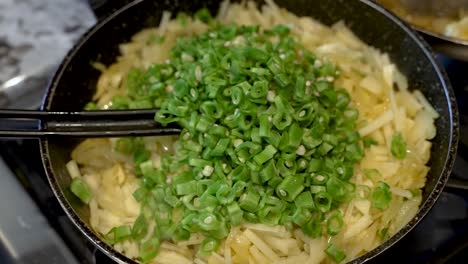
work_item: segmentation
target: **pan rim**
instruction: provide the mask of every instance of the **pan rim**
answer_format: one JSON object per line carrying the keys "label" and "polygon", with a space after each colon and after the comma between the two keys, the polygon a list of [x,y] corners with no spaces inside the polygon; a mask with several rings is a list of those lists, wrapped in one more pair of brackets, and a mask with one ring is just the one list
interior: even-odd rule
{"label": "pan rim", "polygon": [[[418,223],[426,216],[439,197],[450,175],[455,159],[459,137],[459,124],[458,109],[456,104],[454,92],[447,75],[439,61],[435,59],[435,54],[426,42],[411,26],[401,19],[381,6],[371,0],[356,0],[370,7],[375,11],[383,15],[394,23],[403,30],[408,37],[420,48],[428,59],[437,74],[441,88],[444,92],[444,98],[447,102],[448,108],[448,115],[450,126],[450,133],[448,145],[448,152],[443,162],[444,166],[440,174],[434,187],[420,206],[415,216],[401,229],[391,237],[372,250],[352,260],[347,263],[363,263],[368,261],[390,248],[417,226]],[[137,263],[137,262],[125,256],[106,243],[86,224],[82,221],[65,197],[63,192],[56,179],[49,158],[49,143],[48,139],[41,139],[39,144],[46,175],[53,192],[63,209],[71,220],[90,241],[108,256],[114,260],[121,263]],[[136,0],[124,6],[101,20],[84,34],[73,48],[69,52],[65,57],[49,83],[42,102],[41,110],[45,110],[50,108],[52,100],[50,95],[54,93],[63,74],[72,60],[86,42],[109,21],[134,6],[146,0]]]}

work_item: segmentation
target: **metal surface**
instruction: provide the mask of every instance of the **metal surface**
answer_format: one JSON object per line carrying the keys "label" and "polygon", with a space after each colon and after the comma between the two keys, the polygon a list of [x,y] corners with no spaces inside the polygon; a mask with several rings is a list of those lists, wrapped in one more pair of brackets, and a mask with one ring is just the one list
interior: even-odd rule
{"label": "metal surface", "polygon": [[[23,189],[0,157],[0,176],[1,180],[0,191],[0,211],[3,212],[0,218],[0,255],[0,260],[3,264],[24,263],[42,263],[59,264],[66,263],[73,264],[78,263],[71,252],[65,245],[62,240],[50,226],[30,197],[24,194]],[[11,205],[14,200],[14,206]]]}
{"label": "metal surface", "polygon": [[[458,115],[454,95],[446,76],[435,60],[427,44],[400,20],[379,6],[369,1],[346,1],[346,8],[342,8],[345,1],[339,0],[332,1],[326,0],[315,1],[313,5],[304,0],[296,1],[277,1],[278,4],[300,15],[309,15],[328,25],[343,19],[362,40],[386,52],[408,78],[411,87],[421,90],[441,115],[436,124],[439,133],[433,141],[431,167],[426,186],[423,191],[424,200],[417,215],[400,231],[377,248],[352,261],[352,263],[366,262],[390,248],[414,228],[429,211],[439,196],[447,180],[455,158],[458,139]],[[218,1],[181,1],[170,3],[139,0],[105,18],[87,33],[68,55],[53,79],[43,106],[46,110],[74,110],[81,109],[94,93],[95,83],[99,73],[89,66],[89,62],[98,59],[105,64],[111,64],[118,53],[117,45],[127,40],[132,35],[144,27],[158,25],[162,10],[193,12],[204,5],[215,12]],[[101,240],[99,236],[90,229],[87,216],[89,213],[86,207],[80,207],[64,192],[63,187],[68,186],[70,179],[64,167],[69,158],[69,152],[78,141],[56,140],[41,140],[41,150],[47,175],[52,189],[65,211],[73,222],[95,245],[112,259],[130,263],[134,262],[116,251]],[[81,86],[81,90],[73,89]],[[79,72],[73,71],[80,68]],[[63,87],[70,89],[65,91]]]}

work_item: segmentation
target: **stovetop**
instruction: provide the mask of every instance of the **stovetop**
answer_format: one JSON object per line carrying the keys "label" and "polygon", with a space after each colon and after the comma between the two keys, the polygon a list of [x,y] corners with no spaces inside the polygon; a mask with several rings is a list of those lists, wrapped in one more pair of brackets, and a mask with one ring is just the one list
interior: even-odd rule
{"label": "stovetop", "polygon": [[[34,140],[0,141],[0,178],[2,178],[0,196],[0,264],[17,263],[114,263],[94,247],[72,224],[55,198],[47,182],[39,155],[38,142]],[[85,7],[84,0],[24,0],[20,1],[4,0],[0,2],[0,43],[0,106],[33,107],[39,103],[37,95],[43,92],[44,86],[53,66],[71,45],[78,35],[95,22],[92,12]],[[398,261],[405,263],[466,263],[468,258],[468,62],[455,61],[439,55],[439,59],[446,69],[456,94],[460,115],[460,140],[457,157],[450,181],[433,208],[418,226],[393,247],[371,261],[371,263],[394,263]],[[35,102],[15,100],[29,93]],[[61,54],[47,55],[40,49],[45,47]],[[39,27],[37,32],[29,25],[41,24],[49,31],[43,31],[44,27]],[[38,65],[37,58],[41,63],[41,70],[27,68],[32,65]],[[63,16],[63,9],[73,13]],[[62,16],[54,16],[59,8]],[[39,87],[33,94],[31,86]],[[57,45],[61,48],[50,49],[51,45]],[[32,54],[42,54],[39,59]],[[13,225],[15,229],[3,229]],[[37,15],[47,11],[46,15]],[[56,6],[56,11],[50,10]]]}

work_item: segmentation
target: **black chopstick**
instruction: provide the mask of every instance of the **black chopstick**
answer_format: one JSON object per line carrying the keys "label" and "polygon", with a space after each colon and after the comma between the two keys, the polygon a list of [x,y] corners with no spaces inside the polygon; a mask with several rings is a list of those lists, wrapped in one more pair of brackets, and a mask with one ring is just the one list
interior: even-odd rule
{"label": "black chopstick", "polygon": [[20,131],[4,130],[0,130],[0,138],[28,138],[71,137],[121,137],[144,136],[154,136],[171,135],[175,135],[179,134],[181,130],[177,128],[167,128],[139,129],[121,129],[120,130],[98,131],[88,130],[84,129],[80,131],[81,130],[69,131],[50,131],[46,130],[36,131]]}
{"label": "black chopstick", "polygon": [[44,120],[53,120],[57,121],[64,120],[91,120],[89,119],[98,120],[125,120],[137,118],[153,119],[157,109],[128,110],[109,110],[87,111],[46,111],[28,110],[6,109],[0,109],[0,118],[8,118],[15,119],[13,118]]}
{"label": "black chopstick", "polygon": [[[141,110],[119,110],[64,112],[56,111],[52,112],[27,110],[11,110],[0,110],[0,120],[3,122],[0,128],[0,137],[7,138],[31,138],[54,137],[66,136],[69,137],[107,137],[172,135],[179,134],[181,130],[177,126],[169,127],[163,127],[153,119],[157,109]],[[21,122],[31,122],[35,124],[34,126],[20,126]]]}

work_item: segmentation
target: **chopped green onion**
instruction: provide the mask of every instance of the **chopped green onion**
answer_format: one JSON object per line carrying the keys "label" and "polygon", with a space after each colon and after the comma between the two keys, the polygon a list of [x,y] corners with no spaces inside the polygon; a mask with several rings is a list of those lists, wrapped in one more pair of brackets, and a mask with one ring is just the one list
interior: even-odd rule
{"label": "chopped green onion", "polygon": [[309,210],[305,208],[297,208],[292,217],[293,220],[297,225],[302,226],[306,224],[310,219],[312,215],[311,214]]}
{"label": "chopped green onion", "polygon": [[90,102],[86,104],[84,108],[84,109],[88,111],[99,110],[99,109],[98,105],[94,102]]}
{"label": "chopped green onion", "polygon": [[136,220],[133,225],[131,234],[133,239],[138,241],[139,240],[143,239],[146,235],[148,231],[148,228],[146,219],[144,215],[140,215]]}
{"label": "chopped green onion", "polygon": [[149,191],[146,187],[142,186],[143,187],[139,187],[133,194],[133,196],[137,202],[142,202],[147,196],[149,192]]}
{"label": "chopped green onion", "polygon": [[135,139],[127,137],[123,138],[121,138],[117,139],[115,146],[115,150],[121,153],[128,154],[132,154],[135,149]]}
{"label": "chopped green onion", "polygon": [[317,185],[311,185],[310,187],[310,191],[312,194],[316,194],[322,192],[326,192],[326,188],[325,186]]}
{"label": "chopped green onion", "polygon": [[77,197],[84,203],[88,204],[93,196],[91,191],[87,184],[80,178],[74,178],[71,183],[70,188],[71,192]]}
{"label": "chopped green onion", "polygon": [[330,177],[327,182],[326,184],[327,192],[330,194],[333,199],[340,202],[349,200],[354,192],[354,186],[351,184],[345,181],[340,180],[336,177]]}
{"label": "chopped green onion", "polygon": [[404,159],[406,156],[406,143],[403,138],[402,134],[399,132],[395,134],[394,134],[392,138],[391,145],[391,152],[394,157],[398,159]]}
{"label": "chopped green onion", "polygon": [[201,8],[203,9],[199,9],[194,15],[194,17],[202,22],[207,23],[207,24],[212,22],[213,19],[208,9],[206,8]]}
{"label": "chopped green onion", "polygon": [[151,154],[148,150],[143,147],[140,147],[136,149],[133,155],[133,159],[136,164],[139,164],[143,162],[148,160]]}
{"label": "chopped green onion", "polygon": [[146,262],[151,260],[156,257],[159,251],[160,244],[160,240],[156,237],[152,237],[146,241],[141,244],[139,254],[140,259],[144,262]]}
{"label": "chopped green onion", "polygon": [[377,231],[377,233],[378,237],[382,240],[385,240],[387,238],[388,234],[388,228],[384,228],[382,229]]}
{"label": "chopped green onion", "polygon": [[151,35],[149,38],[149,41],[154,43],[157,44],[162,44],[165,40],[166,39],[162,36],[155,35]]}
{"label": "chopped green onion", "polygon": [[184,27],[186,27],[188,23],[188,17],[186,13],[182,12],[178,12],[176,18],[176,19],[179,23],[181,25]]}
{"label": "chopped green onion", "polygon": [[421,195],[422,192],[421,189],[410,189],[409,191],[411,192],[412,196],[412,197],[416,197]]}
{"label": "chopped green onion", "polygon": [[378,143],[377,141],[369,137],[367,137],[363,139],[363,143],[366,148],[368,148],[373,145],[377,145]]}
{"label": "chopped green onion", "polygon": [[181,220],[181,224],[182,228],[192,233],[198,232],[200,229],[197,222],[198,218],[198,214],[196,213],[190,213],[187,215]]}
{"label": "chopped green onion", "polygon": [[329,211],[331,206],[332,201],[332,197],[326,192],[318,192],[320,193],[316,193],[314,197],[314,201],[317,208],[323,213]]}
{"label": "chopped green onion", "polygon": [[293,176],[287,176],[276,188],[276,192],[279,197],[284,200],[292,202],[302,191],[304,188],[303,181],[304,181],[303,177],[301,177],[297,175]]}
{"label": "chopped green onion", "polygon": [[234,203],[228,205],[227,208],[228,215],[231,223],[234,226],[240,225],[242,222],[242,220],[243,212],[239,206],[236,202],[232,202]]}
{"label": "chopped green onion", "polygon": [[212,231],[207,232],[206,235],[207,235],[219,240],[220,239],[225,238],[229,233],[229,228],[226,221],[222,221],[218,229],[216,229]]}
{"label": "chopped green onion", "polygon": [[339,263],[345,259],[347,255],[336,246],[334,244],[330,244],[325,251],[326,254],[334,261],[338,263]]}
{"label": "chopped green onion", "polygon": [[320,237],[322,234],[322,223],[320,220],[316,219],[310,219],[306,224],[301,227],[301,229],[304,233],[305,234],[313,238]]}
{"label": "chopped green onion", "polygon": [[197,193],[197,182],[195,181],[189,181],[191,182],[187,182],[181,183],[176,185],[176,194],[180,196]]}
{"label": "chopped green onion", "polygon": [[262,137],[270,137],[271,125],[270,121],[269,120],[270,116],[267,114],[261,114],[259,118],[259,136]]}
{"label": "chopped green onion", "polygon": [[184,241],[189,240],[191,235],[189,231],[182,228],[183,227],[178,227],[174,232],[174,240],[177,241]]}
{"label": "chopped green onion", "polygon": [[241,165],[232,170],[228,177],[238,182],[242,182],[248,180],[249,178],[249,170],[244,166]]}
{"label": "chopped green onion", "polygon": [[378,170],[376,169],[365,169],[364,172],[365,176],[369,179],[374,182],[378,182],[382,177],[382,176]]}
{"label": "chopped green onion", "polygon": [[212,253],[213,252],[217,251],[218,248],[220,244],[219,241],[213,238],[207,238],[203,240],[200,246],[199,253],[202,256],[206,256]]}
{"label": "chopped green onion", "polygon": [[304,192],[303,192],[299,195],[298,195],[294,201],[296,207],[301,208],[305,208],[312,209],[315,207],[311,192],[306,191]]}
{"label": "chopped green onion", "polygon": [[227,204],[231,203],[234,199],[235,198],[235,194],[232,188],[231,188],[225,184],[219,187],[219,188],[216,192],[216,197],[221,204]]}
{"label": "chopped green onion", "polygon": [[207,160],[196,158],[193,158],[189,159],[189,165],[196,167],[202,167],[202,168],[206,166],[210,166],[211,164],[211,162]]}
{"label": "chopped green onion", "polygon": [[391,200],[392,196],[389,185],[383,182],[379,182],[378,186],[375,188],[372,194],[371,200],[374,207],[382,210],[387,208]]}
{"label": "chopped green onion", "polygon": [[310,176],[311,180],[311,184],[318,185],[325,185],[328,181],[329,177],[327,173],[322,172],[318,172],[316,173],[311,173]]}
{"label": "chopped green onion", "polygon": [[338,210],[332,213],[327,220],[327,233],[330,235],[334,236],[338,234],[341,230],[343,227],[344,223],[342,215],[340,211]]}
{"label": "chopped green onion", "polygon": [[271,32],[280,36],[280,37],[284,37],[288,35],[290,32],[290,28],[288,26],[279,24],[277,25],[275,25],[271,30]]}
{"label": "chopped green onion", "polygon": [[213,213],[205,212],[206,213],[201,213],[198,217],[198,224],[202,230],[204,230],[209,231],[218,229],[220,225],[220,221],[218,217],[214,214]]}
{"label": "chopped green onion", "polygon": [[345,156],[348,160],[355,161],[361,160],[364,156],[364,152],[360,145],[357,143],[353,143],[351,144],[346,146],[346,149]]}
{"label": "chopped green onion", "polygon": [[128,226],[117,226],[119,227],[114,227],[107,233],[105,237],[106,241],[112,245],[120,242],[130,237],[132,232],[130,227]]}
{"label": "chopped green onion", "polygon": [[254,212],[258,209],[257,206],[260,200],[260,195],[257,193],[253,191],[249,191],[246,193],[242,194],[239,200],[239,204],[242,209],[247,211],[250,212]]}
{"label": "chopped green onion", "polygon": [[321,170],[322,166],[322,160],[313,158],[309,161],[309,164],[307,170],[309,172],[317,172]]}
{"label": "chopped green onion", "polygon": [[274,177],[278,176],[278,173],[273,160],[270,160],[260,172],[260,179],[262,183],[264,183],[268,181]]}
{"label": "chopped green onion", "polygon": [[304,133],[302,128],[300,127],[298,123],[294,123],[289,127],[289,131],[288,136],[289,136],[287,144],[286,143],[287,148],[291,149],[292,150],[296,150],[299,146],[301,144],[302,138]]}
{"label": "chopped green onion", "polygon": [[235,194],[236,197],[242,196],[241,195],[246,187],[248,185],[244,182],[242,181],[238,181],[233,185],[232,189]]}
{"label": "chopped green onion", "polygon": [[261,222],[270,225],[277,225],[279,222],[281,218],[281,211],[277,208],[273,206],[265,206],[260,209],[258,213],[260,223]]}
{"label": "chopped green onion", "polygon": [[371,193],[371,188],[369,186],[365,185],[357,185],[355,190],[356,198],[360,200],[365,200],[369,198]]}
{"label": "chopped green onion", "polygon": [[282,131],[291,124],[292,120],[292,117],[289,115],[285,113],[281,112],[276,112],[278,113],[274,114],[272,121],[273,125],[280,131]]}
{"label": "chopped green onion", "polygon": [[258,154],[253,157],[253,158],[257,164],[261,165],[271,159],[275,155],[277,151],[276,148],[271,145],[267,145],[264,150]]}

